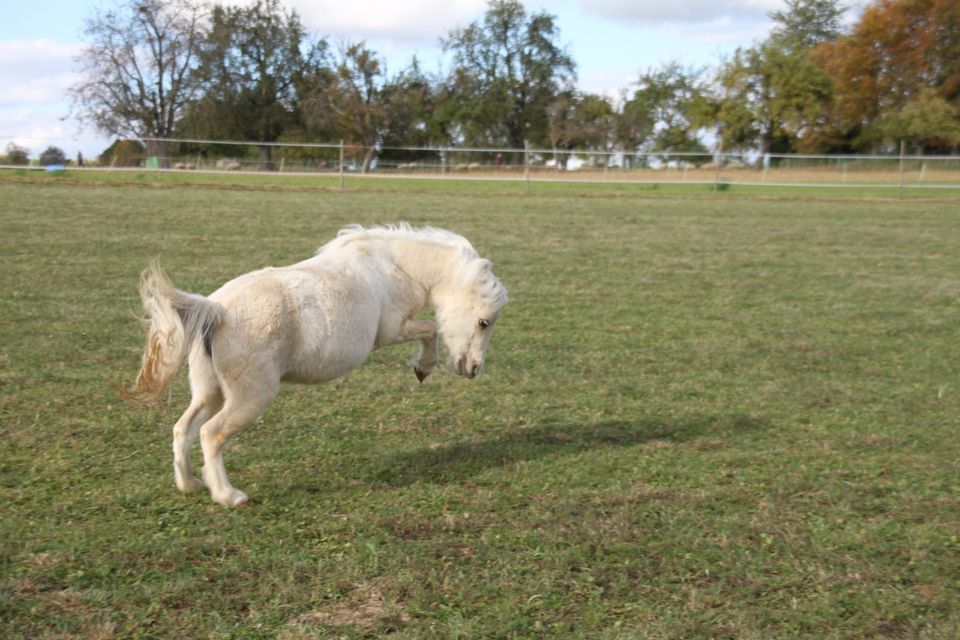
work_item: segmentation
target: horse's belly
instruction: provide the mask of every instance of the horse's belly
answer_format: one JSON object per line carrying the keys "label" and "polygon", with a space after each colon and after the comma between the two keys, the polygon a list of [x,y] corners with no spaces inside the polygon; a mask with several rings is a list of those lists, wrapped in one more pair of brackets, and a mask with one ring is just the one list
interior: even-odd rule
{"label": "horse's belly", "polygon": [[294,371],[288,373],[281,378],[283,382],[299,384],[307,384],[309,385],[322,383],[336,378],[343,374],[325,376],[321,375],[317,372],[301,371]]}
{"label": "horse's belly", "polygon": [[286,381],[304,383],[319,383],[340,377],[363,364],[371,352],[376,329],[372,322],[354,322],[347,331],[340,328],[313,324],[314,331],[310,332],[311,322],[304,323],[307,333],[300,342],[287,372],[282,379]]}
{"label": "horse's belly", "polygon": [[299,363],[282,377],[282,381],[305,384],[315,384],[325,382],[342,376],[361,365],[367,359],[363,357],[349,360],[327,361],[319,363]]}

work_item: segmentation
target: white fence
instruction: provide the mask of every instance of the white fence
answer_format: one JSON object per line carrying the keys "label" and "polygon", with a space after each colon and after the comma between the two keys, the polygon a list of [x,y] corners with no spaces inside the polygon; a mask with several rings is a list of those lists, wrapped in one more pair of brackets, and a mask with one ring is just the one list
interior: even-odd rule
{"label": "white fence", "polygon": [[341,183],[351,177],[380,178],[496,180],[584,183],[737,185],[750,186],[960,190],[960,156],[820,155],[719,153],[629,152],[618,150],[593,151],[533,148],[516,149],[451,147],[376,147],[372,151],[350,143],[269,143],[183,139],[143,139],[152,148],[166,148],[167,155],[117,157],[98,168],[204,172],[255,172],[339,176]]}

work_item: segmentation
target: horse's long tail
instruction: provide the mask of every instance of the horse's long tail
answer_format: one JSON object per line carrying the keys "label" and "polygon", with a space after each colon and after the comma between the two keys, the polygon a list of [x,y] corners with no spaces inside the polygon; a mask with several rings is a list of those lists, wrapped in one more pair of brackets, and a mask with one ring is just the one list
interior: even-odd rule
{"label": "horse's long tail", "polygon": [[147,332],[141,367],[134,384],[130,389],[121,390],[121,395],[129,401],[140,404],[156,403],[170,384],[179,366],[193,345],[202,337],[204,346],[209,356],[212,337],[222,320],[223,308],[217,303],[203,296],[182,291],[175,288],[157,262],[153,263],[142,273],[139,294],[147,315],[145,321]]}

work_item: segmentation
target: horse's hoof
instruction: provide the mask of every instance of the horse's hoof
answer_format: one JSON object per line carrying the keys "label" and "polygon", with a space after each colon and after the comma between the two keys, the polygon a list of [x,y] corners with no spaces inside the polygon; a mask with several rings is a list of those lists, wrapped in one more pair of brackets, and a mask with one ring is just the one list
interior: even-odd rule
{"label": "horse's hoof", "polygon": [[180,491],[187,494],[197,492],[206,488],[206,485],[200,480],[194,477],[190,477],[177,482],[177,486]]}
{"label": "horse's hoof", "polygon": [[249,499],[247,495],[240,491],[235,491],[230,500],[230,506],[237,508],[246,508],[250,506]]}
{"label": "horse's hoof", "polygon": [[417,378],[421,384],[426,379],[430,372],[426,372],[422,371],[419,367],[414,367],[414,371]]}
{"label": "horse's hoof", "polygon": [[248,504],[249,500],[248,496],[239,490],[235,489],[225,494],[215,494],[211,496],[215,502],[227,507],[236,508],[249,506]]}

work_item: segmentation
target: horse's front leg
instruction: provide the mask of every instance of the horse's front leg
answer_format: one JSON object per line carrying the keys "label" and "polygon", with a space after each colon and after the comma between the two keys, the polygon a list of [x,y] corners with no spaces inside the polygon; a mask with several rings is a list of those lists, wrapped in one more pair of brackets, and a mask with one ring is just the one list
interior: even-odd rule
{"label": "horse's front leg", "polygon": [[418,380],[422,383],[425,379],[434,369],[438,361],[438,334],[435,324],[428,320],[406,320],[401,328],[400,341],[420,340],[420,347],[417,354],[411,362]]}

